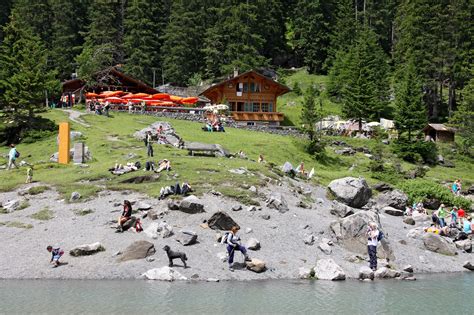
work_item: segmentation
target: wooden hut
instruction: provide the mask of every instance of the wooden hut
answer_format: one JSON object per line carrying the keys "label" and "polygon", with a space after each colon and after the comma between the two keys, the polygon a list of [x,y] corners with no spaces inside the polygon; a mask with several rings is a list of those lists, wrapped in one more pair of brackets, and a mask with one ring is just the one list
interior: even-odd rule
{"label": "wooden hut", "polygon": [[290,91],[290,88],[268,77],[253,70],[241,74],[235,73],[233,77],[223,81],[210,87],[200,94],[208,98],[214,104],[227,103],[233,118],[237,122],[249,125],[260,124],[279,125],[284,118],[283,114],[277,111],[277,97]]}
{"label": "wooden hut", "polygon": [[447,127],[443,124],[428,124],[423,130],[425,134],[425,139],[429,141],[442,142],[453,142],[455,138],[455,132],[453,128]]}

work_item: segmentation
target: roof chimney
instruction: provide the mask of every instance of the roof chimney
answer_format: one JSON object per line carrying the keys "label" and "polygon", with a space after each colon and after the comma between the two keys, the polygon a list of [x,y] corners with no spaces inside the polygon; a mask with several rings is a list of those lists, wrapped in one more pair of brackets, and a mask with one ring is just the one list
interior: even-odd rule
{"label": "roof chimney", "polygon": [[238,68],[234,68],[233,75],[233,77],[237,77],[239,74]]}

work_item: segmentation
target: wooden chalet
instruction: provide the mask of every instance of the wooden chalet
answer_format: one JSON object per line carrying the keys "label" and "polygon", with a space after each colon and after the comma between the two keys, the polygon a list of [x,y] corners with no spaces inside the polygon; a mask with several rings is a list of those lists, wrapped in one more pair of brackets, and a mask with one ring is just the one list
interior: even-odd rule
{"label": "wooden chalet", "polygon": [[455,132],[453,128],[446,127],[444,124],[428,124],[423,130],[425,134],[425,139],[430,140],[428,141],[443,142],[453,142],[455,138]]}
{"label": "wooden chalet", "polygon": [[76,99],[86,92],[93,92],[99,94],[103,91],[115,91],[119,90],[125,92],[154,94],[159,92],[143,82],[123,73],[114,67],[111,67],[95,74],[94,77],[95,84],[91,85],[87,85],[86,82],[80,79],[74,79],[66,81],[62,83],[62,90],[63,94],[76,94]]}
{"label": "wooden chalet", "polygon": [[218,104],[226,102],[235,121],[250,125],[257,124],[262,124],[279,125],[284,118],[282,113],[277,112],[277,97],[291,91],[288,87],[275,81],[274,80],[255,71],[251,70],[241,74],[234,73],[233,77],[210,87],[200,94],[208,98],[214,104]]}

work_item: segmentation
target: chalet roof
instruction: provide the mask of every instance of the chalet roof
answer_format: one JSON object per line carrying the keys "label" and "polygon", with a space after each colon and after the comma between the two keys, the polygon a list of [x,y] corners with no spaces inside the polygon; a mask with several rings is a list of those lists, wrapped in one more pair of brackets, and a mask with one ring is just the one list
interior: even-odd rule
{"label": "chalet roof", "polygon": [[275,84],[281,88],[281,92],[277,95],[281,95],[286,93],[290,91],[291,89],[285,85],[282,84],[276,81],[271,78],[264,75],[254,70],[250,70],[248,71],[243,73],[225,80],[219,83],[213,85],[208,88],[204,91],[199,94],[201,95],[205,95],[206,93],[231,81],[233,81],[250,74],[255,75],[264,79],[274,84]]}
{"label": "chalet roof", "polygon": [[424,131],[431,129],[433,129],[437,131],[453,132],[454,134],[454,129],[446,126],[443,124],[437,124],[431,123],[427,125],[423,130]]}
{"label": "chalet roof", "polygon": [[[145,83],[126,74],[120,71],[116,67],[111,67],[98,72],[94,76],[98,82],[97,86],[105,85],[109,85],[110,82],[106,82],[113,77],[118,79],[119,85],[125,83],[133,85],[137,89],[138,89],[142,92],[152,94],[159,92]],[[78,86],[81,87],[85,86],[86,82],[80,79],[72,79],[62,83],[63,90],[66,89],[74,89]],[[103,76],[103,79],[98,77]]]}

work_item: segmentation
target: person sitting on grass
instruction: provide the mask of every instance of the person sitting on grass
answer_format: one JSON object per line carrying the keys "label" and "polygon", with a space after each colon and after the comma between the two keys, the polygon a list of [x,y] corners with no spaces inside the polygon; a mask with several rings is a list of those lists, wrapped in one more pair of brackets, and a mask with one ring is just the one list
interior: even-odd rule
{"label": "person sitting on grass", "polygon": [[264,158],[262,154],[260,154],[258,159],[258,163],[265,163],[265,162]]}
{"label": "person sitting on grass", "polygon": [[123,225],[131,218],[132,214],[132,206],[129,200],[124,200],[123,209],[122,215],[119,217],[118,222],[119,226],[117,227],[117,231],[120,232],[124,231],[123,230]]}
{"label": "person sitting on grass", "polygon": [[47,251],[51,253],[52,255],[50,262],[51,263],[53,264],[53,268],[55,268],[59,266],[60,265],[60,261],[59,260],[64,253],[64,251],[60,249],[62,248],[55,246],[53,249],[53,246],[49,245],[47,247]]}
{"label": "person sitting on grass", "polygon": [[296,171],[297,174],[303,177],[306,177],[307,175],[307,174],[304,168],[304,162],[301,162],[298,167],[297,167],[295,171]]}
{"label": "person sitting on grass", "polygon": [[159,161],[158,165],[158,169],[155,171],[158,173],[164,170],[169,171],[171,170],[171,164],[169,160],[165,159],[160,161]]}
{"label": "person sitting on grass", "polygon": [[227,243],[228,259],[229,269],[230,271],[234,271],[233,264],[235,251],[237,250],[241,252],[244,256],[245,257],[245,261],[249,261],[251,260],[247,253],[247,249],[243,246],[240,243],[240,238],[237,234],[239,227],[235,226],[233,226],[230,232],[227,237]]}

